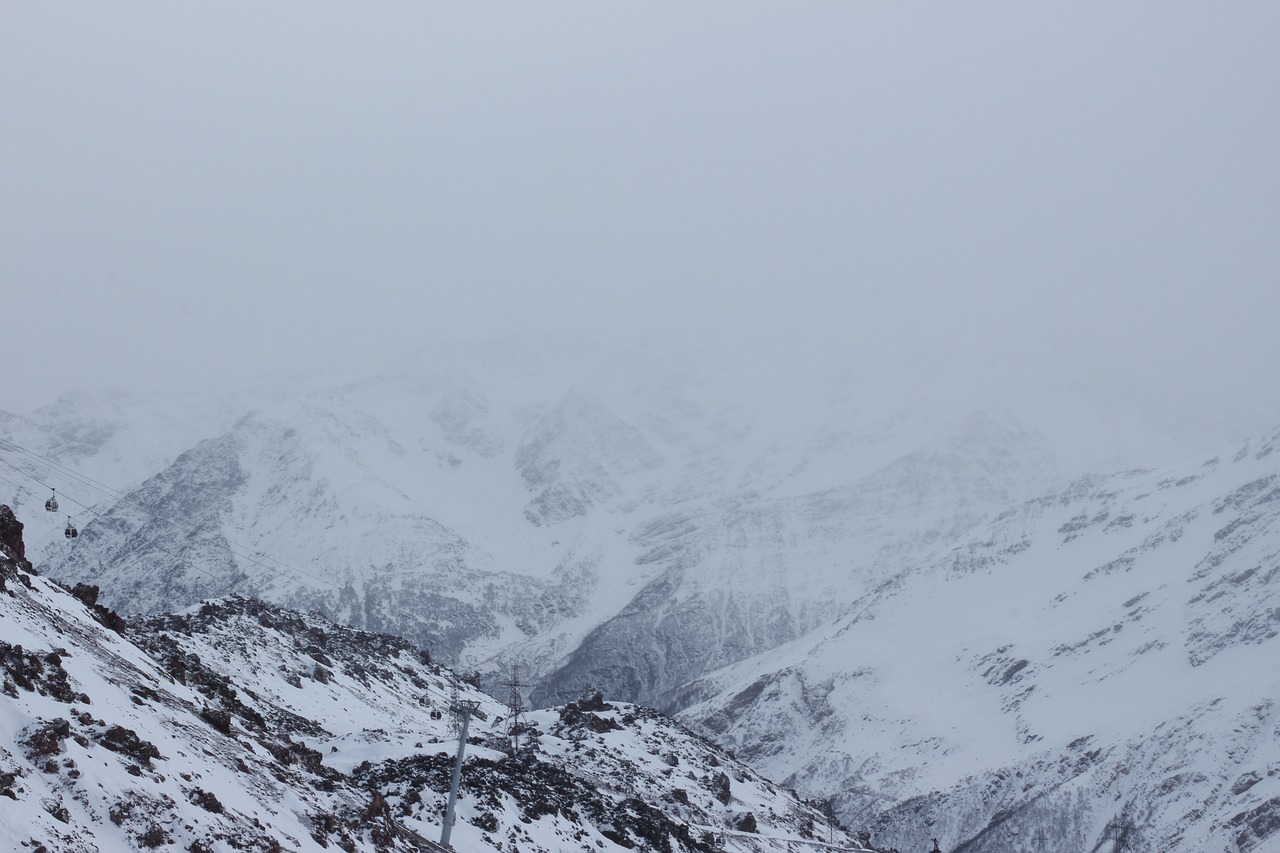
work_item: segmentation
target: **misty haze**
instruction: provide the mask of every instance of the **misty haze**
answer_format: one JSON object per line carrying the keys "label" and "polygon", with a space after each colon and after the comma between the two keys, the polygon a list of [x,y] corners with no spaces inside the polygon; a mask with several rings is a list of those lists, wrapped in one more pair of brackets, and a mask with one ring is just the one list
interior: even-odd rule
{"label": "misty haze", "polygon": [[1268,851],[1280,846],[1280,239],[1280,10],[1265,4],[1134,3],[1122,8],[800,4],[385,6],[223,3],[191,9],[129,1],[105,9],[12,3],[0,12],[0,281],[7,357],[0,403],[0,846],[17,850],[441,850],[819,851]]}

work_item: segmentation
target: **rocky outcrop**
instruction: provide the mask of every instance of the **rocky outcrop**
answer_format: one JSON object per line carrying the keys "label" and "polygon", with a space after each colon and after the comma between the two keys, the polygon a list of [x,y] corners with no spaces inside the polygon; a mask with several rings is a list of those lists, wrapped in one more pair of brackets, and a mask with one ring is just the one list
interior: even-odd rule
{"label": "rocky outcrop", "polygon": [[11,564],[9,577],[13,577],[12,572],[18,570],[28,573],[32,573],[32,564],[26,557],[25,543],[23,539],[24,526],[16,517],[12,509],[7,505],[0,505],[0,564],[7,562]]}

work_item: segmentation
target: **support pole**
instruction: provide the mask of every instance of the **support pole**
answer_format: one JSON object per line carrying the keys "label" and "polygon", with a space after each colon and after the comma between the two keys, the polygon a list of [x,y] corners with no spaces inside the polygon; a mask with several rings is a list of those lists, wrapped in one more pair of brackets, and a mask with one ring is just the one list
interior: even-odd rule
{"label": "support pole", "polygon": [[455,817],[455,809],[460,783],[470,717],[475,708],[474,703],[460,702],[455,705],[454,709],[460,716],[460,729],[458,750],[451,777],[450,791],[440,839],[440,845],[451,850],[450,841],[451,832]]}

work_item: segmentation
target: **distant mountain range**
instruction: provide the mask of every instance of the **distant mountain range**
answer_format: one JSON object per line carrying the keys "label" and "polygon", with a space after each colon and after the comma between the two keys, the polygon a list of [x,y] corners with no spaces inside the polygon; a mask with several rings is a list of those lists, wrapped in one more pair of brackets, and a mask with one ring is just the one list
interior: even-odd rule
{"label": "distant mountain range", "polygon": [[[1277,624],[1276,433],[1233,445],[1213,412],[1188,414],[1149,394],[1036,383],[1033,376],[986,371],[970,386],[961,365],[787,376],[760,365],[716,366],[678,351],[613,352],[579,344],[513,346],[425,353],[377,377],[259,388],[219,399],[71,395],[33,414],[0,416],[0,471],[30,532],[37,565],[52,577],[102,586],[104,602],[124,613],[167,613],[213,596],[249,595],[366,630],[399,635],[491,680],[514,660],[530,674],[532,704],[554,706],[595,687],[609,699],[654,704],[810,797],[834,797],[842,820],[912,850],[938,836],[946,849],[1008,850],[1045,831],[1048,849],[1091,849],[1122,823],[1166,850],[1254,849],[1280,825],[1279,764],[1268,743]],[[43,513],[44,487],[55,487],[82,534],[65,541],[62,516]]]}

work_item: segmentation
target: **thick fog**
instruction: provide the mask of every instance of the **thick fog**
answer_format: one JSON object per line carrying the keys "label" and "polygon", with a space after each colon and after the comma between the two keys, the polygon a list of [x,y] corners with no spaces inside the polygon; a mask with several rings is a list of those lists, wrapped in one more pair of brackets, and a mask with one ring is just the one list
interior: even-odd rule
{"label": "thick fog", "polygon": [[127,3],[89,5],[10,3],[0,9],[0,273],[7,361],[1,410],[31,410],[69,389],[229,386],[264,372],[353,363],[373,368],[431,342],[571,334],[612,342],[679,338],[795,371],[970,360],[976,389],[1002,364],[1056,381],[1103,381],[1280,421],[1276,323],[1280,310],[1280,6],[1248,3],[1012,4],[545,4]]}

